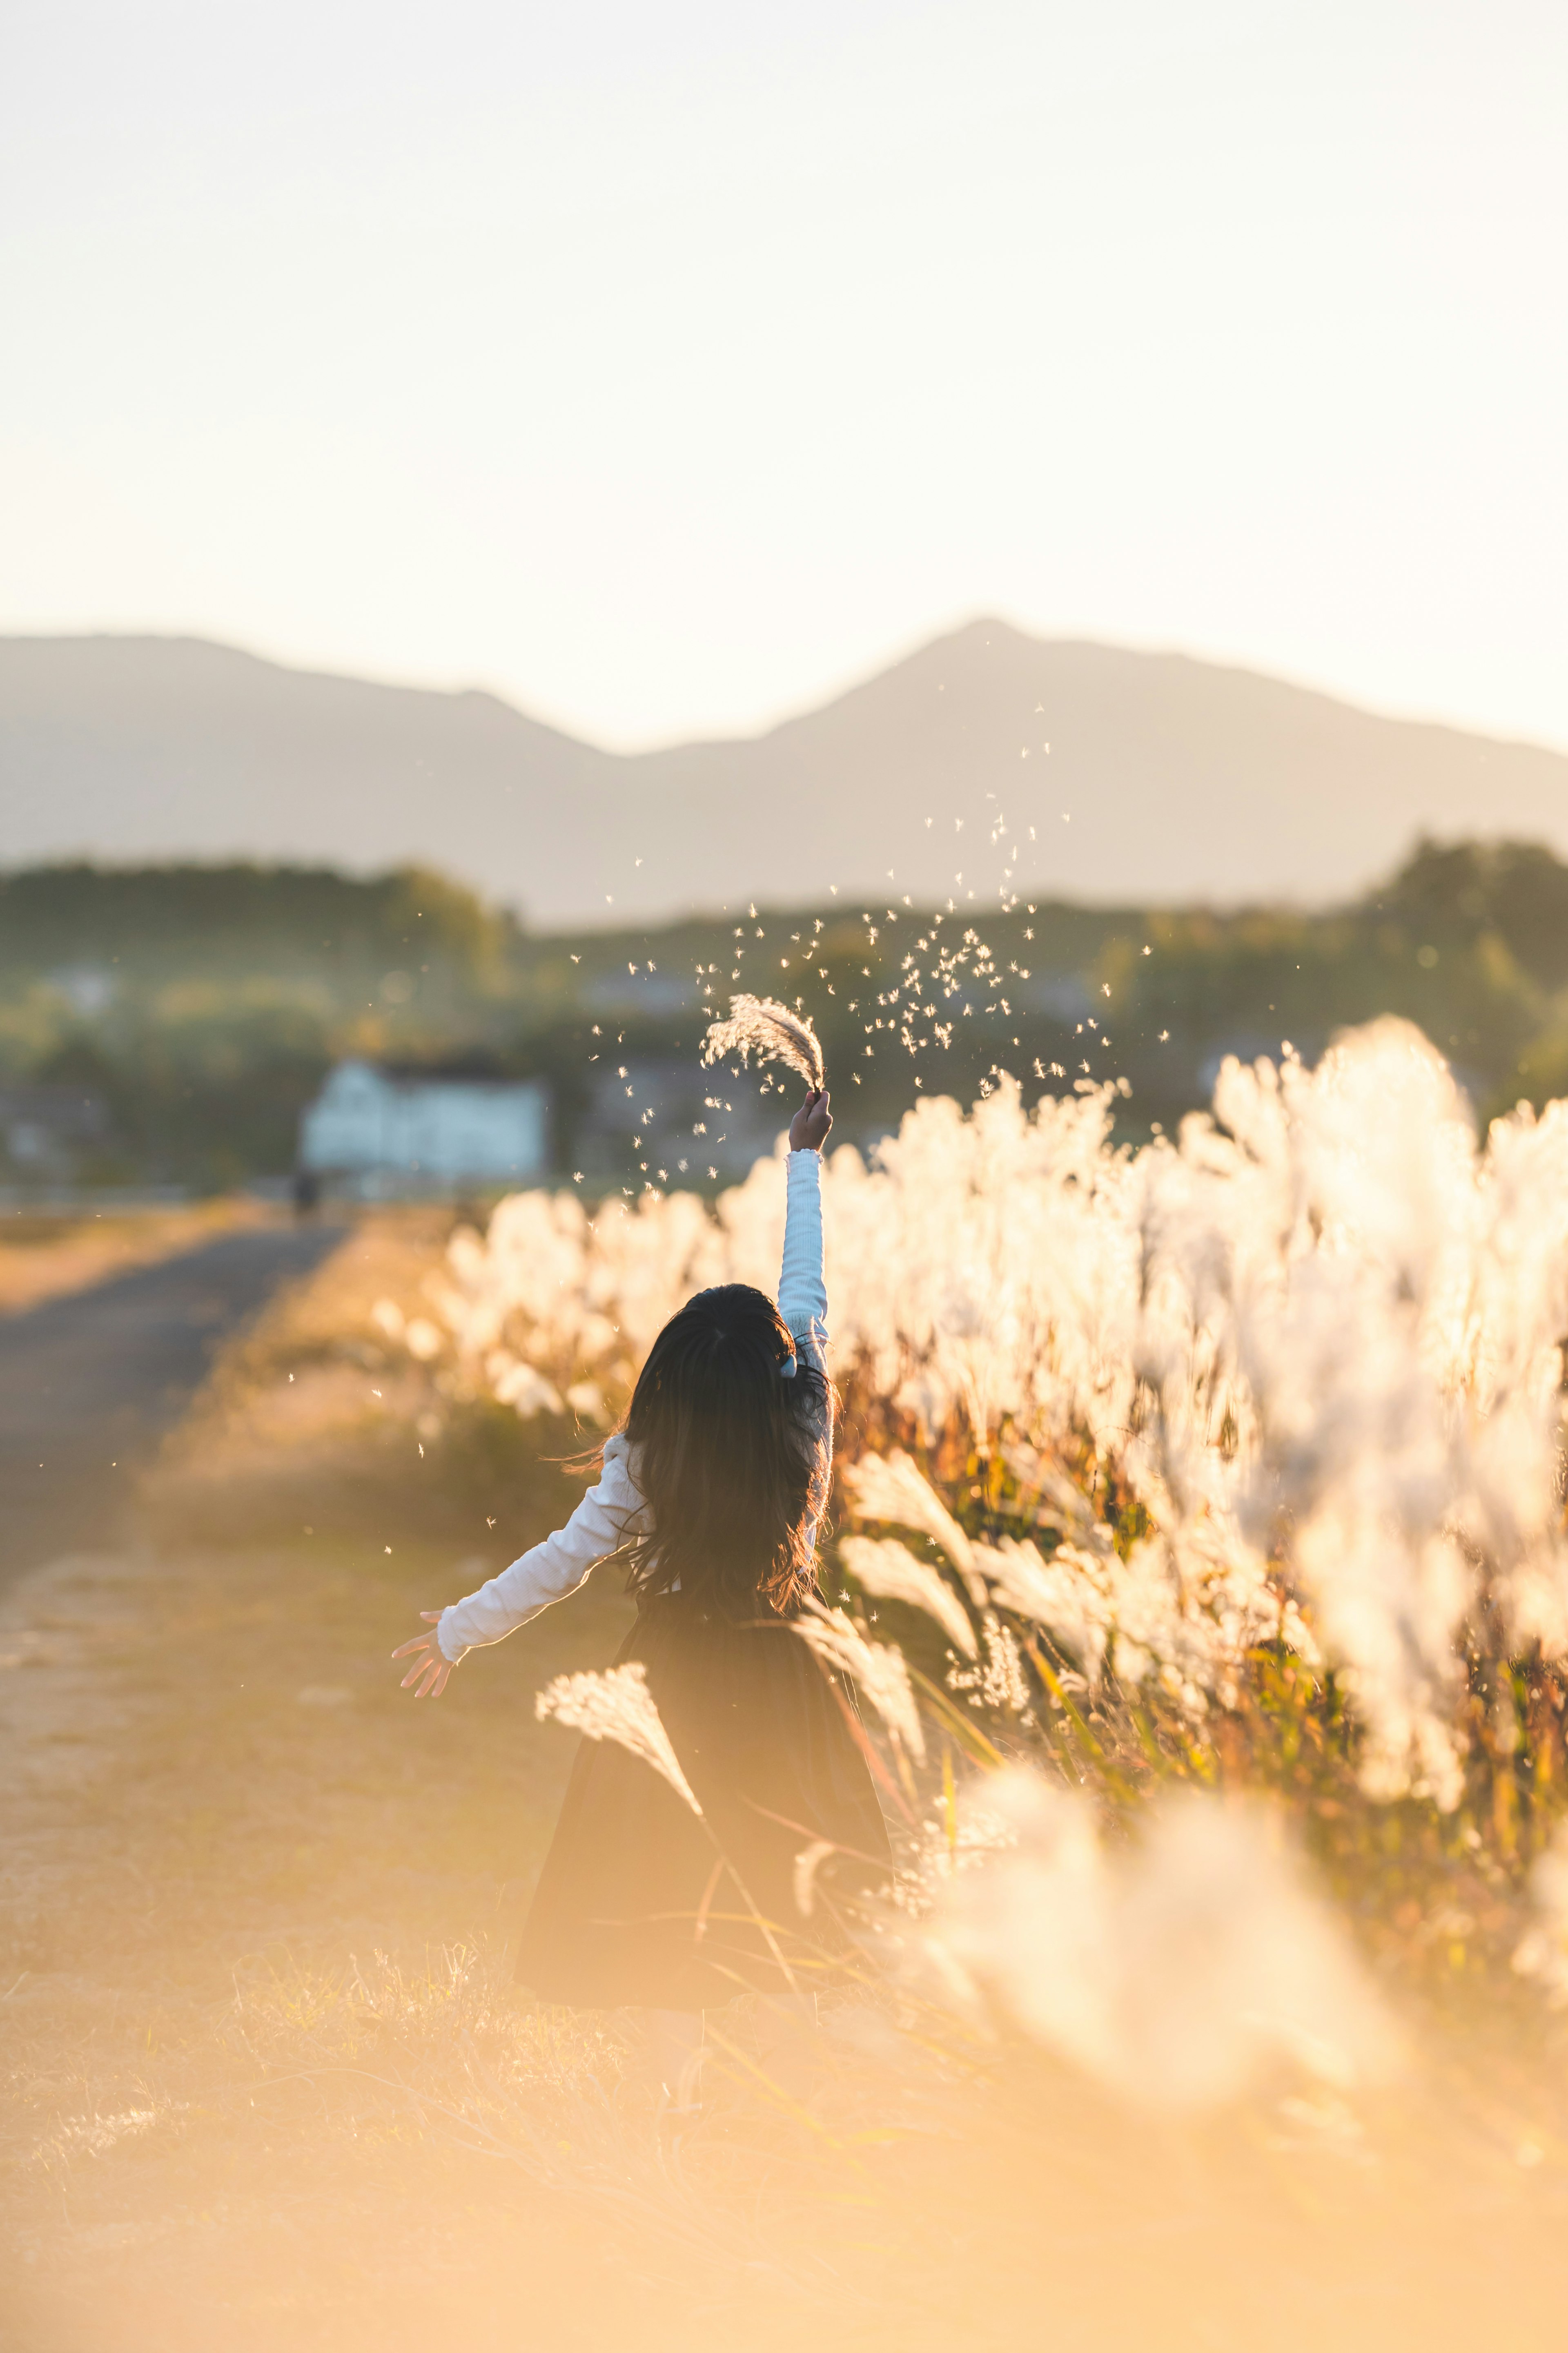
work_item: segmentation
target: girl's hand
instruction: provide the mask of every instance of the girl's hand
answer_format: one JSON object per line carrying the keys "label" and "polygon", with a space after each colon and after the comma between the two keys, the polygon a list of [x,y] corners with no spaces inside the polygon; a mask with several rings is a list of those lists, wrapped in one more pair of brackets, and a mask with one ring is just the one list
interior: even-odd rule
{"label": "girl's hand", "polygon": [[792,1150],[820,1150],[832,1127],[829,1091],[808,1090],[805,1102],[793,1118],[789,1132],[789,1144]]}
{"label": "girl's hand", "polygon": [[[415,1698],[440,1695],[453,1669],[453,1662],[446,1659],[439,1648],[435,1633],[431,1632],[413,1639],[391,1653],[395,1661],[412,1656],[414,1662],[402,1682],[401,1688],[406,1689],[416,1683]],[[421,1617],[434,1627],[443,1613],[439,1611],[421,1611]]]}

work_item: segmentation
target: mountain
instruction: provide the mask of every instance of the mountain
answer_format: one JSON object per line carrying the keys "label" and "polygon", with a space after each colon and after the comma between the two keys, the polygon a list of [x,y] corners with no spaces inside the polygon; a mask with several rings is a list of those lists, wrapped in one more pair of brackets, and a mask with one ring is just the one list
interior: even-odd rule
{"label": "mountain", "polygon": [[294,670],[200,639],[117,637],[0,638],[0,858],[9,866],[85,854],[114,862],[184,858],[329,861],[362,872],[409,861],[434,863],[518,907],[535,927],[607,923],[762,900],[781,904],[889,895],[992,902],[1007,876],[1033,893],[1144,903],[1338,901],[1392,867],[1417,833],[1537,839],[1568,851],[1568,755],[1435,725],[1392,720],[1255,673],[1176,656],[1031,638],[998,621],[978,621],[939,639],[863,684],[757,737],[614,755],[538,723],[487,692],[433,692]]}

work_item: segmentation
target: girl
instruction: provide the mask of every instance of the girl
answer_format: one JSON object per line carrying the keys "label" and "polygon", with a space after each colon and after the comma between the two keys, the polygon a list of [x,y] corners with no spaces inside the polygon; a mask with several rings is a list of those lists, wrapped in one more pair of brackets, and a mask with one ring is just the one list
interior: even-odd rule
{"label": "girl", "polygon": [[414,1659],[403,1684],[435,1697],[469,1646],[497,1641],[580,1584],[600,1558],[625,1559],[639,1614],[616,1663],[638,1660],[679,1760],[703,1811],[700,1820],[655,1768],[615,1742],[582,1740],[522,1939],[518,1975],[548,2002],[700,2011],[752,1986],[782,1986],[805,1940],[795,1865],[802,1850],[820,1840],[837,1850],[808,1899],[818,1942],[834,1894],[886,1876],[889,1845],[847,1689],[826,1673],[790,1624],[815,1589],[815,1539],[831,1477],[833,1394],[826,1376],[819,1154],[832,1124],[827,1092],[811,1092],[791,1123],[785,1233],[778,1305],[748,1285],[728,1284],[695,1295],[655,1339],[621,1429],[604,1443],[601,1475],[565,1525],[463,1601],[426,1617],[435,1627],[393,1654]]}

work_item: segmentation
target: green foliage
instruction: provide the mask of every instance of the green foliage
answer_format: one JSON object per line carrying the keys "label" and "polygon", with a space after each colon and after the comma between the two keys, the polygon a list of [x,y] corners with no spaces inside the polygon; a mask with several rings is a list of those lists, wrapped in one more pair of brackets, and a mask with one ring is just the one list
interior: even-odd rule
{"label": "green foliage", "polygon": [[1512,842],[1439,844],[1424,839],[1404,869],[1373,898],[1374,909],[1440,950],[1463,950],[1489,935],[1506,944],[1512,957],[1537,987],[1552,992],[1568,986],[1568,869],[1542,845]]}
{"label": "green foliage", "polygon": [[359,969],[381,971],[395,958],[439,961],[479,985],[499,969],[516,931],[510,918],[484,907],[471,892],[432,870],[410,866],[363,881],[329,870],[248,864],[114,869],[84,862],[0,874],[0,967],[9,971],[107,965],[144,976],[163,972],[259,970],[343,976]]}
{"label": "green foliage", "polygon": [[[534,937],[447,879],[415,867],[363,880],[321,870],[247,865],[109,870],[80,863],[0,876],[0,1073],[89,1082],[113,1111],[115,1149],[91,1175],[177,1178],[204,1187],[290,1166],[300,1112],[332,1060],[350,1051],[419,1061],[480,1054],[494,1071],[547,1078],[555,1102],[557,1166],[584,1166],[595,1096],[613,1061],[694,1065],[705,1025],[737,987],[781,996],[809,1012],[825,1044],[842,1134],[868,1138],[890,1128],[922,1091],[972,1098],[999,1068],[1057,1092],[1085,1078],[1127,1081],[1119,1132],[1138,1139],[1205,1103],[1223,1056],[1278,1055],[1286,1040],[1311,1060],[1339,1029],[1387,1012],[1411,1018],[1450,1057],[1480,1115],[1568,1092],[1568,867],[1534,844],[1422,843],[1397,874],[1357,904],[1333,912],[1094,909],[1040,900],[994,911],[835,901],[817,910],[732,909],[658,927]],[[607,1183],[635,1174],[636,1156],[596,1168]]]}
{"label": "green foliage", "polygon": [[249,865],[111,870],[80,863],[0,876],[0,1069],[34,1082],[76,1086],[100,1098],[111,1116],[112,1141],[77,1174],[86,1181],[178,1181],[205,1190],[291,1167],[300,1114],[333,1059],[351,1051],[426,1060],[479,1046],[499,1056],[515,1026],[515,924],[443,876],[415,867],[363,881],[328,871]]}

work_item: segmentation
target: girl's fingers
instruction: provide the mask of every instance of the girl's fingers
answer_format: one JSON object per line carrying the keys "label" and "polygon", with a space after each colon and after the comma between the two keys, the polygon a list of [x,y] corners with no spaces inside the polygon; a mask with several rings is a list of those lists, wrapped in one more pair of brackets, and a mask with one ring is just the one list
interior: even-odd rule
{"label": "girl's fingers", "polygon": [[[394,1662],[411,1657],[414,1662],[402,1680],[400,1688],[405,1690],[417,1683],[414,1696],[437,1695],[444,1689],[452,1663],[440,1650],[435,1633],[428,1633],[412,1638],[394,1651],[391,1656]],[[445,1613],[439,1610],[427,1610],[419,1614],[434,1627]]]}

